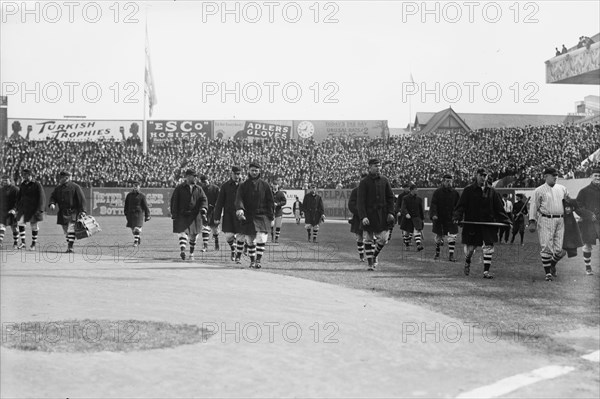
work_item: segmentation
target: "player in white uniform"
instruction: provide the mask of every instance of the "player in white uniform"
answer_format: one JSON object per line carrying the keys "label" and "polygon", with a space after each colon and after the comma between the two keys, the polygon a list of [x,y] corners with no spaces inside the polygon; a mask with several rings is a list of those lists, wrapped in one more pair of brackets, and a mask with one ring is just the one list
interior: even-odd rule
{"label": "player in white uniform", "polygon": [[564,216],[563,199],[567,198],[569,194],[566,188],[560,184],[556,184],[558,174],[556,169],[550,167],[544,170],[545,183],[536,189],[531,199],[529,214],[529,228],[530,232],[535,232],[537,227],[541,249],[540,253],[543,267],[546,274],[545,281],[552,281],[557,276],[556,269],[556,264],[567,252],[563,250],[564,222]]}

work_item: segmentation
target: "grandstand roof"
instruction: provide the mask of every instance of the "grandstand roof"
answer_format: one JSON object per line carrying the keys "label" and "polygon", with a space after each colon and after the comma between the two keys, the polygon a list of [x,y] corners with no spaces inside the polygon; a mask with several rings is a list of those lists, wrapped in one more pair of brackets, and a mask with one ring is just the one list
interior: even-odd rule
{"label": "grandstand roof", "polygon": [[474,130],[488,128],[514,127],[552,125],[557,124],[564,124],[576,122],[583,117],[572,115],[543,115],[521,114],[495,114],[473,113],[456,113],[451,107],[436,113],[430,112],[417,112],[415,119],[415,127],[419,128],[421,133],[429,132],[444,128],[448,124],[448,119],[452,118],[456,129],[456,123],[466,126],[466,130]]}

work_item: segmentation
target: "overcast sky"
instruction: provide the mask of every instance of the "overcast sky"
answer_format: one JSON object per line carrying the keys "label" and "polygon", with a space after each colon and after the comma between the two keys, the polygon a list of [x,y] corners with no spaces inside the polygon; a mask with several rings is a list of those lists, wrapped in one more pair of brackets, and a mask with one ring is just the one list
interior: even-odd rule
{"label": "overcast sky", "polygon": [[[554,56],[555,47],[576,45],[580,35],[592,36],[600,31],[599,1],[473,2],[341,1],[329,2],[301,1],[227,2],[226,10],[222,2],[81,2],[27,3],[27,14],[19,1],[2,3],[0,75],[2,94],[9,96],[8,117],[60,118],[66,115],[81,115],[91,119],[143,119],[143,97],[145,24],[147,19],[152,66],[158,100],[153,119],[388,119],[391,127],[404,127],[417,111],[437,111],[451,106],[459,112],[547,114],[575,113],[574,103],[591,94],[598,95],[598,86],[545,84],[545,61]],[[417,87],[410,86],[411,72]]]}

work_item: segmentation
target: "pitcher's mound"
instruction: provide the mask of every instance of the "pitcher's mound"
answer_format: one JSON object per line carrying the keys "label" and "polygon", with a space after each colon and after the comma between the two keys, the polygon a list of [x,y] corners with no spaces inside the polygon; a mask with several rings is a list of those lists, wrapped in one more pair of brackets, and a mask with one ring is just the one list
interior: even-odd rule
{"label": "pitcher's mound", "polygon": [[29,351],[58,352],[124,352],[168,348],[201,342],[205,342],[211,336],[211,332],[194,325],[178,324],[173,324],[162,322],[131,320],[93,320],[87,319],[79,320],[75,319],[49,322],[34,322],[4,323],[2,334],[2,346],[15,349]]}

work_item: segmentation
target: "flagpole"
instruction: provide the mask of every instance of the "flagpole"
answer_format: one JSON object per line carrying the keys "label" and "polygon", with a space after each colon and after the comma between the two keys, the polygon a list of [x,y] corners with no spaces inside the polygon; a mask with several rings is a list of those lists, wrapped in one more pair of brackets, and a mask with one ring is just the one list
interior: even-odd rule
{"label": "flagpole", "polygon": [[[147,128],[146,109],[147,104],[146,102],[148,94],[146,88],[146,79],[144,75],[144,81],[143,104],[143,118],[142,129],[143,135],[142,139],[143,147],[143,154],[146,155],[147,153],[147,146],[148,148],[146,126]],[[144,51],[144,63],[146,64],[147,60],[146,51],[149,51],[146,47],[147,41],[147,32],[148,10],[148,6],[146,3],[145,8],[145,16]],[[145,64],[144,72],[145,74],[147,66]]]}

